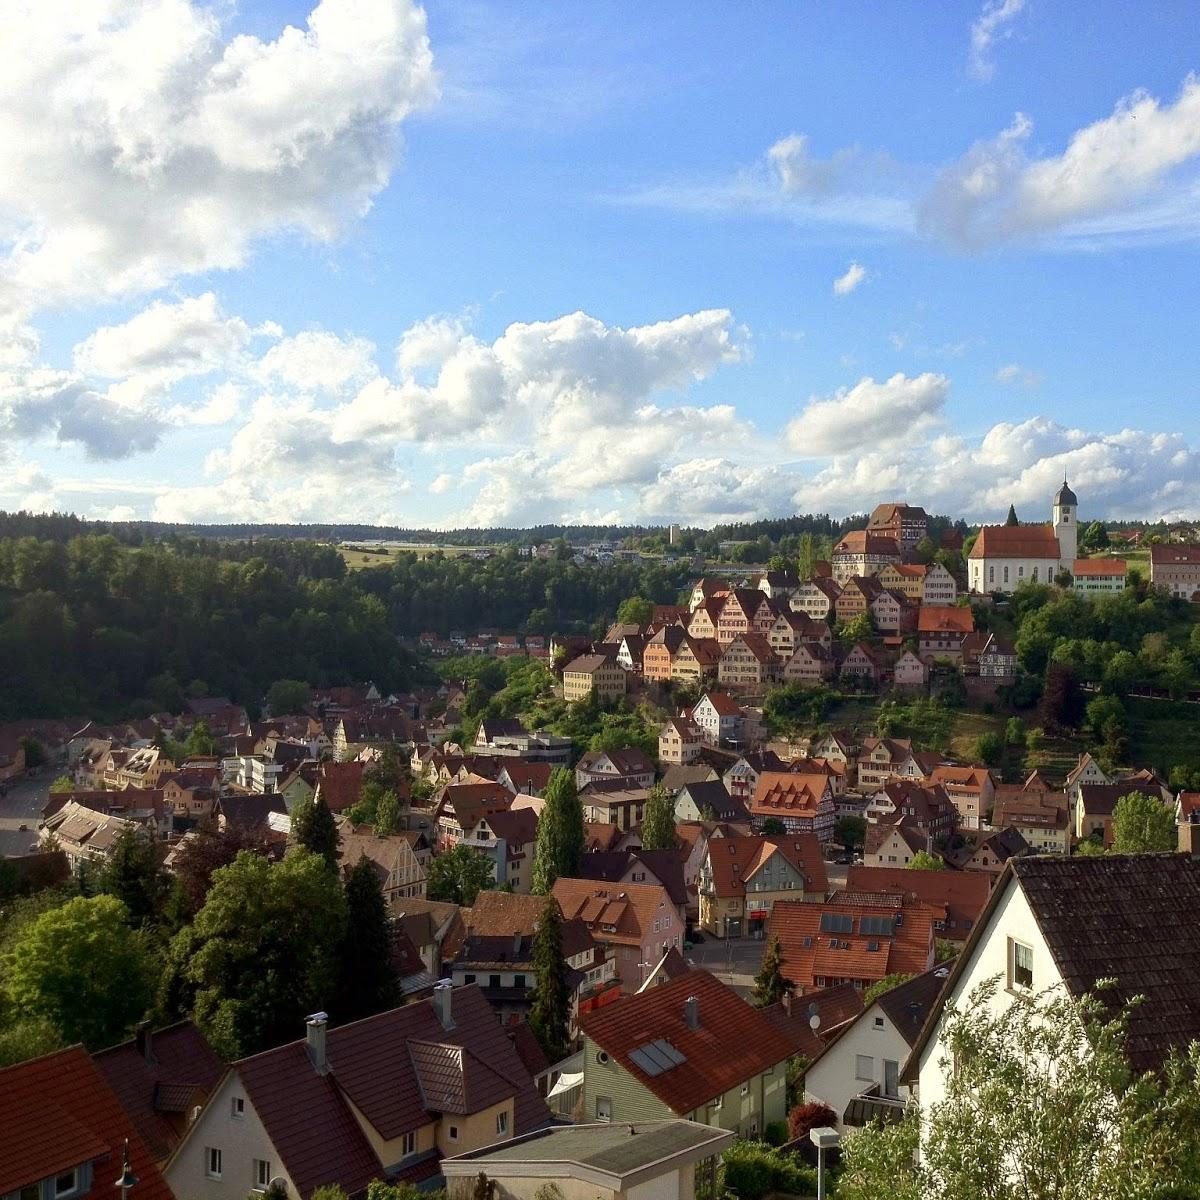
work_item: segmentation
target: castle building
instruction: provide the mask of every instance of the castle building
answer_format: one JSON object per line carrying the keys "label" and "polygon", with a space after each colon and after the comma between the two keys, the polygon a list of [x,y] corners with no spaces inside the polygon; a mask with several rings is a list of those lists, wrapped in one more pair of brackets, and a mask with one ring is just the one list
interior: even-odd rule
{"label": "castle building", "polygon": [[971,593],[1012,593],[1023,582],[1051,582],[1060,570],[1072,571],[1077,555],[1077,498],[1065,480],[1053,499],[1052,522],[1048,525],[983,526],[968,556],[968,583]]}

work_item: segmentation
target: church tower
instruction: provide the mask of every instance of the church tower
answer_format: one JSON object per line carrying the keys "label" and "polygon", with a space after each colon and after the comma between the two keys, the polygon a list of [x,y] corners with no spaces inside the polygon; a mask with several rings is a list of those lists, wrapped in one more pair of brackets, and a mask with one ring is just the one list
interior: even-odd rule
{"label": "church tower", "polygon": [[1053,530],[1059,541],[1061,559],[1066,569],[1071,570],[1077,555],[1077,498],[1064,478],[1063,485],[1055,495],[1053,503]]}

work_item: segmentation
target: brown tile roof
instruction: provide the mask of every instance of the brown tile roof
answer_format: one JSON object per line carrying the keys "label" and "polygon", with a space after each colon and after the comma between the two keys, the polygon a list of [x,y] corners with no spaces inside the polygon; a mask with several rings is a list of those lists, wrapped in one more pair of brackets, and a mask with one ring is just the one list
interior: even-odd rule
{"label": "brown tile roof", "polygon": [[125,1138],[129,1139],[131,1165],[139,1180],[137,1200],[172,1200],[172,1194],[141,1137],[96,1065],[81,1046],[73,1047],[0,1070],[0,1194],[19,1193],[23,1188],[99,1158],[91,1188],[83,1195],[89,1200],[118,1200],[120,1193],[114,1182],[120,1173]]}
{"label": "brown tile roof", "polygon": [[656,878],[666,890],[673,903],[680,907],[687,904],[688,898],[683,873],[683,864],[676,850],[648,850],[630,848],[621,850],[590,852],[580,857],[579,874],[581,878],[607,883],[618,883],[630,873],[642,867]]}
{"label": "brown tile roof", "polygon": [[540,793],[547,785],[554,768],[551,763],[530,761],[514,758],[503,764],[501,771],[506,774],[512,785],[520,792],[530,794]]}
{"label": "brown tile roof", "polygon": [[766,815],[817,816],[820,800],[830,789],[829,777],[823,773],[802,773],[787,771],[764,771],[759,774],[752,800],[749,806],[750,811],[756,815]]}
{"label": "brown tile roof", "polygon": [[475,936],[511,936],[517,934],[532,935],[543,916],[548,899],[543,896],[525,895],[486,890],[479,893],[473,906],[464,911],[464,919],[471,934]]}
{"label": "brown tile roof", "polygon": [[1076,559],[1072,565],[1072,575],[1077,576],[1092,577],[1123,576],[1127,573],[1127,564],[1125,560],[1113,559]]}
{"label": "brown tile roof", "polygon": [[122,1044],[92,1056],[96,1065],[156,1160],[163,1161],[181,1138],[182,1126],[167,1118],[203,1102],[224,1073],[225,1067],[198,1029],[189,1021],[184,1021]]}
{"label": "brown tile roof", "polygon": [[894,834],[900,837],[913,853],[928,849],[928,836],[908,822],[908,818],[902,818],[899,822],[883,824],[873,824],[868,826],[864,848],[865,854],[876,854],[887,840]]}
{"label": "brown tile roof", "polygon": [[1152,565],[1200,565],[1200,544],[1173,544],[1152,544],[1150,548]]}
{"label": "brown tile roof", "polygon": [[653,921],[672,908],[669,895],[661,885],[627,883],[608,885],[585,879],[558,878],[552,893],[566,919],[579,918],[601,941],[640,946],[652,929]]}
{"label": "brown tile roof", "polygon": [[1059,541],[1052,527],[1048,525],[1031,525],[1027,526],[986,526],[982,528],[968,556],[970,559],[993,558],[1021,558],[1058,560],[1061,556]]}
{"label": "brown tile roof", "polygon": [[592,674],[606,666],[611,665],[612,661],[609,657],[603,654],[589,654],[576,657],[564,667],[564,673],[583,674]]}
{"label": "brown tile roof", "polygon": [[707,699],[719,716],[742,716],[742,710],[735,700],[727,693],[719,691],[709,691],[702,696],[701,700]]}
{"label": "brown tile roof", "polygon": [[911,1049],[920,1036],[924,1023],[942,991],[952,971],[953,960],[937,964],[929,970],[884,993],[877,1001],[881,1009],[886,1013],[892,1024]]}
{"label": "brown tile roof", "polygon": [[893,538],[864,530],[856,530],[848,533],[833,547],[833,555],[875,555],[879,556],[890,555],[900,558],[899,544]]}
{"label": "brown tile roof", "polygon": [[983,873],[948,870],[916,871],[901,867],[876,867],[852,865],[848,868],[846,884],[847,890],[870,892],[897,892],[932,907],[945,910],[947,918],[947,930],[938,932],[960,941],[964,941],[985,908],[991,889],[991,880]]}
{"label": "brown tile roof", "polygon": [[[382,1175],[382,1166],[346,1101],[352,1102],[384,1140],[393,1140],[431,1120],[421,1088],[439,1079],[429,1056],[418,1048],[419,1067],[409,1049],[412,1042],[463,1048],[471,1054],[460,1098],[476,1112],[515,1094],[514,1135],[538,1128],[550,1117],[523,1064],[477,986],[453,988],[451,1007],[454,1028],[444,1030],[429,999],[327,1031],[329,1072],[317,1074],[302,1039],[233,1064],[287,1172],[303,1197],[321,1184],[336,1179],[351,1195]],[[439,1102],[449,1096],[443,1080]]]}
{"label": "brown tile roof", "polygon": [[320,794],[331,811],[340,813],[357,802],[363,785],[365,764],[357,761],[343,763],[327,762],[323,763],[318,774],[317,786]]}
{"label": "brown tile roof", "polygon": [[1083,811],[1086,815],[1099,816],[1112,816],[1118,801],[1125,795],[1136,794],[1150,797],[1162,801],[1162,789],[1154,782],[1144,779],[1124,779],[1111,784],[1080,784],[1079,788]]}
{"label": "brown tile roof", "polygon": [[465,1047],[445,1042],[409,1039],[408,1049],[426,1110],[433,1112],[464,1116],[492,1106],[515,1095],[517,1089]]}
{"label": "brown tile roof", "polygon": [[[776,901],[770,916],[767,938],[778,937],[784,957],[784,975],[801,987],[812,987],[816,978],[877,980],[896,972],[916,973],[927,969],[933,945],[933,923],[937,913],[925,905],[906,902],[899,894],[839,892],[827,902]],[[902,923],[892,925],[891,933],[871,931],[863,922],[893,920],[902,914]],[[824,917],[844,918],[827,924],[849,925],[844,931],[828,932],[822,928]]]}
{"label": "brown tile roof", "polygon": [[[676,1114],[684,1115],[792,1056],[794,1043],[769,1020],[705,970],[693,970],[656,988],[624,998],[586,1015],[580,1023],[584,1033]],[[631,1056],[644,1044],[664,1039],[686,1060],[656,1075],[648,1075]],[[698,1028],[692,1030],[685,1018],[685,1000],[697,997]]]}
{"label": "brown tile roof", "polygon": [[973,612],[969,606],[921,605],[918,615],[918,633],[949,632],[966,634],[972,632],[974,628]]}
{"label": "brown tile roof", "polygon": [[[812,991],[769,1006],[762,1010],[764,1015],[793,1041],[797,1053],[802,1053],[811,1060],[823,1052],[827,1041],[842,1027],[859,1015],[863,1010],[862,991],[849,982]],[[814,1009],[821,1021],[815,1033],[809,1021]]]}
{"label": "brown tile roof", "polygon": [[715,892],[718,897],[742,897],[746,894],[745,883],[778,854],[802,875],[805,881],[804,891],[825,893],[827,886],[827,877],[819,839],[813,834],[795,834],[791,835],[722,837],[708,842],[708,856]]}
{"label": "brown tile roof", "polygon": [[623,835],[622,830],[616,824],[607,822],[584,822],[585,843],[585,849],[589,850],[593,849],[604,850],[612,849],[621,839]]}
{"label": "brown tile roof", "polygon": [[1019,824],[1029,827],[1051,828],[1060,830],[1067,829],[1069,817],[1066,801],[1063,793],[1025,788],[1015,785],[1000,784],[997,788],[991,823],[995,826]]}
{"label": "brown tile roof", "polygon": [[548,1069],[551,1064],[527,1021],[514,1021],[505,1026],[505,1033],[531,1076],[535,1077]]}

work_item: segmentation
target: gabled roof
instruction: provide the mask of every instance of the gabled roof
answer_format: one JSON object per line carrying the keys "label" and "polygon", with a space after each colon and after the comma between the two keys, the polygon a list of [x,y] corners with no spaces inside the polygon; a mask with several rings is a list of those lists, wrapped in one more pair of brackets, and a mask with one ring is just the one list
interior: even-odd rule
{"label": "gabled roof", "polygon": [[[581,1021],[582,1032],[676,1114],[686,1114],[792,1056],[793,1044],[770,1020],[706,971],[693,970],[656,988],[627,997],[587,1014]],[[684,1061],[656,1073],[647,1072],[635,1057],[646,1043],[667,1042]],[[685,1001],[696,998],[697,1028],[690,1027],[685,1016]]]}
{"label": "gabled roof", "polygon": [[579,877],[606,883],[618,883],[640,865],[660,882],[676,906],[684,906],[689,901],[684,879],[682,862],[675,850],[648,850],[632,849],[593,852],[580,856]]}
{"label": "gabled roof", "polygon": [[937,964],[929,970],[884,993],[875,1002],[887,1016],[896,1030],[911,1049],[919,1037],[925,1021],[948,979],[953,967],[953,960]]}
{"label": "gabled roof", "polygon": [[485,718],[480,723],[477,735],[482,734],[484,740],[489,742],[496,738],[513,738],[526,736],[528,732],[518,718]]}
{"label": "gabled roof", "polygon": [[968,555],[969,559],[998,558],[1020,558],[1058,561],[1061,557],[1059,540],[1051,525],[1029,525],[1025,526],[983,526]]}
{"label": "gabled roof", "polygon": [[758,777],[750,809],[755,815],[817,816],[821,802],[830,790],[829,777],[822,773],[807,773],[763,771]]}
{"label": "gabled roof", "polygon": [[[763,1014],[794,1043],[797,1052],[812,1060],[822,1053],[829,1038],[863,1011],[862,991],[849,982],[807,992],[802,997],[792,996],[763,1009]],[[820,1022],[815,1032],[810,1022],[811,1015],[819,1016]]]}
{"label": "gabled roof", "polygon": [[844,535],[833,548],[833,555],[865,555],[900,558],[899,546],[894,538],[865,530],[854,530]]}
{"label": "gabled roof", "polygon": [[910,870],[904,867],[877,867],[853,865],[847,869],[846,889],[868,892],[898,892],[933,907],[944,909],[948,918],[955,922],[949,934],[963,940],[980,916],[990,895],[991,881],[986,874],[945,869],[934,871]]}
{"label": "gabled roof", "polygon": [[1127,572],[1127,564],[1125,560],[1105,558],[1103,559],[1077,559],[1072,563],[1071,572],[1075,577],[1104,577],[1117,576],[1124,577]]}
{"label": "gabled roof", "polygon": [[708,844],[708,859],[715,892],[719,898],[742,897],[746,894],[746,881],[753,878],[776,857],[782,858],[803,879],[803,891],[825,893],[827,886],[827,877],[820,842],[814,833],[762,836],[736,836],[710,840]]}
{"label": "gabled roof", "polygon": [[1109,784],[1079,784],[1080,798],[1083,812],[1087,815],[1101,817],[1112,816],[1118,801],[1125,795],[1136,794],[1162,801],[1162,790],[1156,783],[1143,779],[1125,779]]}
{"label": "gabled roof", "polygon": [[1183,565],[1200,565],[1200,544],[1163,543],[1150,545],[1152,566]]}
{"label": "gabled roof", "polygon": [[742,715],[742,710],[735,700],[725,692],[717,691],[709,691],[704,693],[696,707],[706,700],[719,716],[729,716],[736,717]]}
{"label": "gabled roof", "polygon": [[358,761],[338,763],[330,761],[322,764],[317,776],[317,789],[331,811],[340,812],[356,803],[362,790],[364,779],[365,763]]}
{"label": "gabled roof", "polygon": [[918,614],[918,633],[950,632],[964,634],[972,632],[974,628],[973,612],[969,606],[930,605],[921,605]]}
{"label": "gabled roof", "polygon": [[606,758],[615,769],[615,774],[619,776],[653,773],[655,769],[653,761],[640,748],[630,747],[605,751],[586,752],[580,759],[577,768],[586,771],[593,770],[598,762]]}
{"label": "gabled roof", "polygon": [[587,654],[575,658],[564,667],[564,673],[587,674],[592,674],[601,669],[615,666],[611,658],[602,654]]}
{"label": "gabled roof", "polygon": [[[95,1054],[93,1060],[156,1160],[164,1160],[178,1141],[177,1125],[168,1118],[203,1102],[224,1073],[224,1065],[191,1021],[184,1021]],[[168,1091],[185,1100],[184,1107],[177,1107],[167,1100]]]}
{"label": "gabled roof", "polygon": [[[1157,1069],[1172,1048],[1183,1048],[1200,1038],[1200,924],[1178,917],[1200,906],[1200,858],[1176,853],[1152,853],[1135,855],[1069,856],[1034,855],[1010,858],[982,918],[969,939],[924,1026],[902,1073],[905,1079],[915,1078],[921,1053],[936,1029],[945,1003],[967,967],[979,942],[991,933],[991,918],[1014,886],[1021,888],[1067,989],[1075,997],[1093,993],[1114,1014],[1135,998],[1142,997],[1130,1013],[1126,1049],[1130,1064],[1136,1072]],[[1114,985],[1097,990],[1101,980],[1114,980]]]}
{"label": "gabled roof", "polygon": [[477,936],[511,936],[519,934],[532,936],[544,914],[546,906],[550,901],[544,896],[524,895],[488,889],[480,891],[472,907],[464,911],[464,918],[471,934]]}
{"label": "gabled roof", "polygon": [[710,807],[717,820],[741,822],[749,821],[749,813],[743,800],[739,797],[732,797],[722,779],[718,779],[686,784],[680,791],[685,791],[700,812]]}
{"label": "gabled roof", "polygon": [[580,919],[600,940],[640,946],[656,920],[672,910],[670,897],[661,885],[640,883],[602,884],[592,880],[560,878],[554,884],[552,894],[566,919]]}
{"label": "gabled roof", "polygon": [[[422,1087],[440,1081],[439,1103],[453,1092],[445,1072],[446,1062],[432,1063],[420,1044],[461,1048],[469,1053],[458,1101],[470,1111],[479,1111],[514,1096],[516,1135],[546,1124],[550,1117],[521,1060],[477,986],[469,985],[451,990],[452,1029],[443,1028],[429,999],[327,1031],[328,1073],[321,1075],[314,1069],[303,1039],[236,1062],[234,1067],[284,1167],[303,1197],[321,1184],[336,1179],[351,1195],[382,1175],[382,1166],[346,1101],[352,1102],[384,1140],[393,1140],[431,1120]],[[409,1048],[416,1042],[418,1063]]]}
{"label": "gabled roof", "polygon": [[0,1070],[0,1194],[18,1193],[25,1187],[98,1159],[91,1188],[84,1195],[90,1200],[119,1200],[120,1191],[114,1184],[121,1170],[124,1142],[128,1137],[131,1166],[139,1179],[138,1200],[172,1200],[172,1194],[141,1137],[102,1074],[80,1045]]}

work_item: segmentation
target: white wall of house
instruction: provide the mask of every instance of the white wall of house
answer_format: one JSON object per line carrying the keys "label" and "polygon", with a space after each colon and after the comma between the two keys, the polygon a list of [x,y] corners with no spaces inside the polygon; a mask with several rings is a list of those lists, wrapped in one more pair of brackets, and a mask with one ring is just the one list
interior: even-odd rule
{"label": "white wall of house", "polygon": [[[849,1101],[878,1084],[881,1094],[906,1100],[911,1092],[907,1086],[898,1083],[898,1075],[909,1053],[909,1047],[879,1003],[875,1002],[858,1017],[808,1069],[805,1076],[805,1100],[828,1104],[837,1114],[839,1123]],[[890,1093],[883,1090],[890,1077],[893,1087]]]}
{"label": "white wall of house", "polygon": [[980,936],[945,1006],[937,1028],[926,1044],[920,1058],[918,1095],[922,1108],[927,1110],[945,1099],[945,1077],[941,1063],[949,1054],[942,1035],[946,1012],[954,1002],[963,1007],[975,988],[992,977],[999,976],[1000,985],[989,1006],[994,1013],[1003,1012],[1019,993],[1009,989],[1011,947],[1016,942],[1032,950],[1032,992],[1039,992],[1048,987],[1062,985],[1062,979],[1023,892],[1014,877],[1010,876],[1004,885],[1005,890]]}

